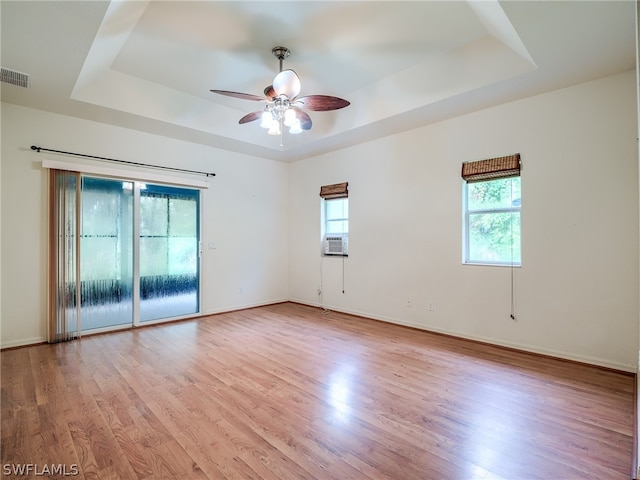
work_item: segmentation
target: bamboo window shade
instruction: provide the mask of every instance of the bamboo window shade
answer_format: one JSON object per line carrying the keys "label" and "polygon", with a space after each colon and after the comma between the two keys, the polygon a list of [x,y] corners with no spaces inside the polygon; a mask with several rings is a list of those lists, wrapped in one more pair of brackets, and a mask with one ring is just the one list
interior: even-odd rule
{"label": "bamboo window shade", "polygon": [[469,183],[490,180],[520,176],[521,164],[519,153],[511,155],[475,161],[465,162],[462,165],[462,178]]}
{"label": "bamboo window shade", "polygon": [[320,197],[325,199],[348,198],[348,182],[344,182],[342,183],[333,184],[329,185],[321,186],[320,193]]}

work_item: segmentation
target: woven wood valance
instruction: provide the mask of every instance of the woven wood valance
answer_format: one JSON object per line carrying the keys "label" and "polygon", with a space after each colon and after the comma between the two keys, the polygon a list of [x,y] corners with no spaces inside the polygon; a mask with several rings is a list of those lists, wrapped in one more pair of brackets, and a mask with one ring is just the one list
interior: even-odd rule
{"label": "woven wood valance", "polygon": [[513,177],[520,176],[520,169],[521,165],[520,158],[520,153],[512,155],[462,163],[462,178],[469,183],[474,182]]}
{"label": "woven wood valance", "polygon": [[320,196],[325,199],[346,198],[348,197],[348,182],[343,182],[343,183],[321,186],[320,192]]}

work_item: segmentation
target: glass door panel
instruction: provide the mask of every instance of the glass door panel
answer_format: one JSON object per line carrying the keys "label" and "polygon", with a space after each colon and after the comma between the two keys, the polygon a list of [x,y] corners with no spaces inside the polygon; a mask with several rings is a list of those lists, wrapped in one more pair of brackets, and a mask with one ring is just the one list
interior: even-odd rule
{"label": "glass door panel", "polygon": [[83,177],[82,182],[81,205],[82,211],[80,255],[81,301],[81,327],[83,331],[133,323],[133,218],[132,183],[109,179]]}
{"label": "glass door panel", "polygon": [[147,321],[193,314],[199,312],[199,264],[198,257],[199,235],[199,191],[190,189],[147,184],[140,188],[140,321]]}

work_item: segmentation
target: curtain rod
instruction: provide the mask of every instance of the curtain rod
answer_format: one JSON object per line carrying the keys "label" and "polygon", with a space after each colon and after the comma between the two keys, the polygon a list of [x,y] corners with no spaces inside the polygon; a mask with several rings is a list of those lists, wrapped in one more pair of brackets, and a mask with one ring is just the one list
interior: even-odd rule
{"label": "curtain rod", "polygon": [[153,165],[131,161],[121,160],[98,156],[77,153],[57,150],[49,149],[33,145],[32,144],[31,149],[39,153],[42,151],[70,155],[99,160],[119,163],[137,166],[149,167],[151,168],[169,170],[178,172],[202,175],[209,177],[217,175],[215,173],[211,173],[199,171],[163,166]]}

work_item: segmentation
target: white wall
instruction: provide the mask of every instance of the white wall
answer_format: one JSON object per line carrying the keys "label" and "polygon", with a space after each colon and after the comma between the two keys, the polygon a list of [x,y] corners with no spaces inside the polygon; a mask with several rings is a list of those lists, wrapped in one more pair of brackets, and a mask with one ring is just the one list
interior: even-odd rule
{"label": "white wall", "polygon": [[[332,309],[630,371],[637,369],[638,335],[638,222],[638,165],[634,72],[630,72],[492,108],[290,165],[290,299],[317,306],[321,270],[324,305]],[[461,162],[511,154],[522,154],[522,268],[515,270],[516,321],[510,320],[510,268],[461,265]],[[348,180],[350,193],[349,258],[320,258],[319,186]],[[427,301],[434,301],[434,312],[427,309]]]}
{"label": "white wall", "polygon": [[[203,243],[215,242],[217,249],[203,251],[203,312],[210,313],[291,299],[302,303],[319,304],[316,290],[322,281],[326,307],[390,321],[617,368],[636,371],[639,339],[638,169],[635,76],[630,72],[492,108],[329,154],[289,164],[239,155],[203,146],[2,103],[1,197],[1,346],[6,347],[44,340],[46,328],[46,177],[39,162],[50,155],[30,151],[32,145],[166,165],[178,162],[180,167],[217,172],[204,198]],[[517,322],[510,319],[510,269],[497,267],[465,266],[461,265],[461,162],[518,152],[523,158],[522,191],[523,267],[515,271]],[[345,260],[320,257],[320,184],[350,181],[350,256]],[[427,301],[433,301],[436,310],[428,312]]]}
{"label": "white wall", "polygon": [[[202,240],[205,248],[202,263],[203,286],[202,309],[204,314],[287,300],[288,296],[288,256],[286,246],[288,227],[287,209],[288,195],[288,166],[282,163],[235,154],[212,148],[139,132],[2,103],[1,196],[2,299],[0,323],[1,347],[44,341],[46,332],[47,217],[46,210],[47,175],[40,165],[44,158],[69,161],[74,158],[30,151],[31,145],[153,164],[177,166],[181,168],[216,172],[203,196]],[[210,241],[216,245],[215,250],[206,249]]]}

